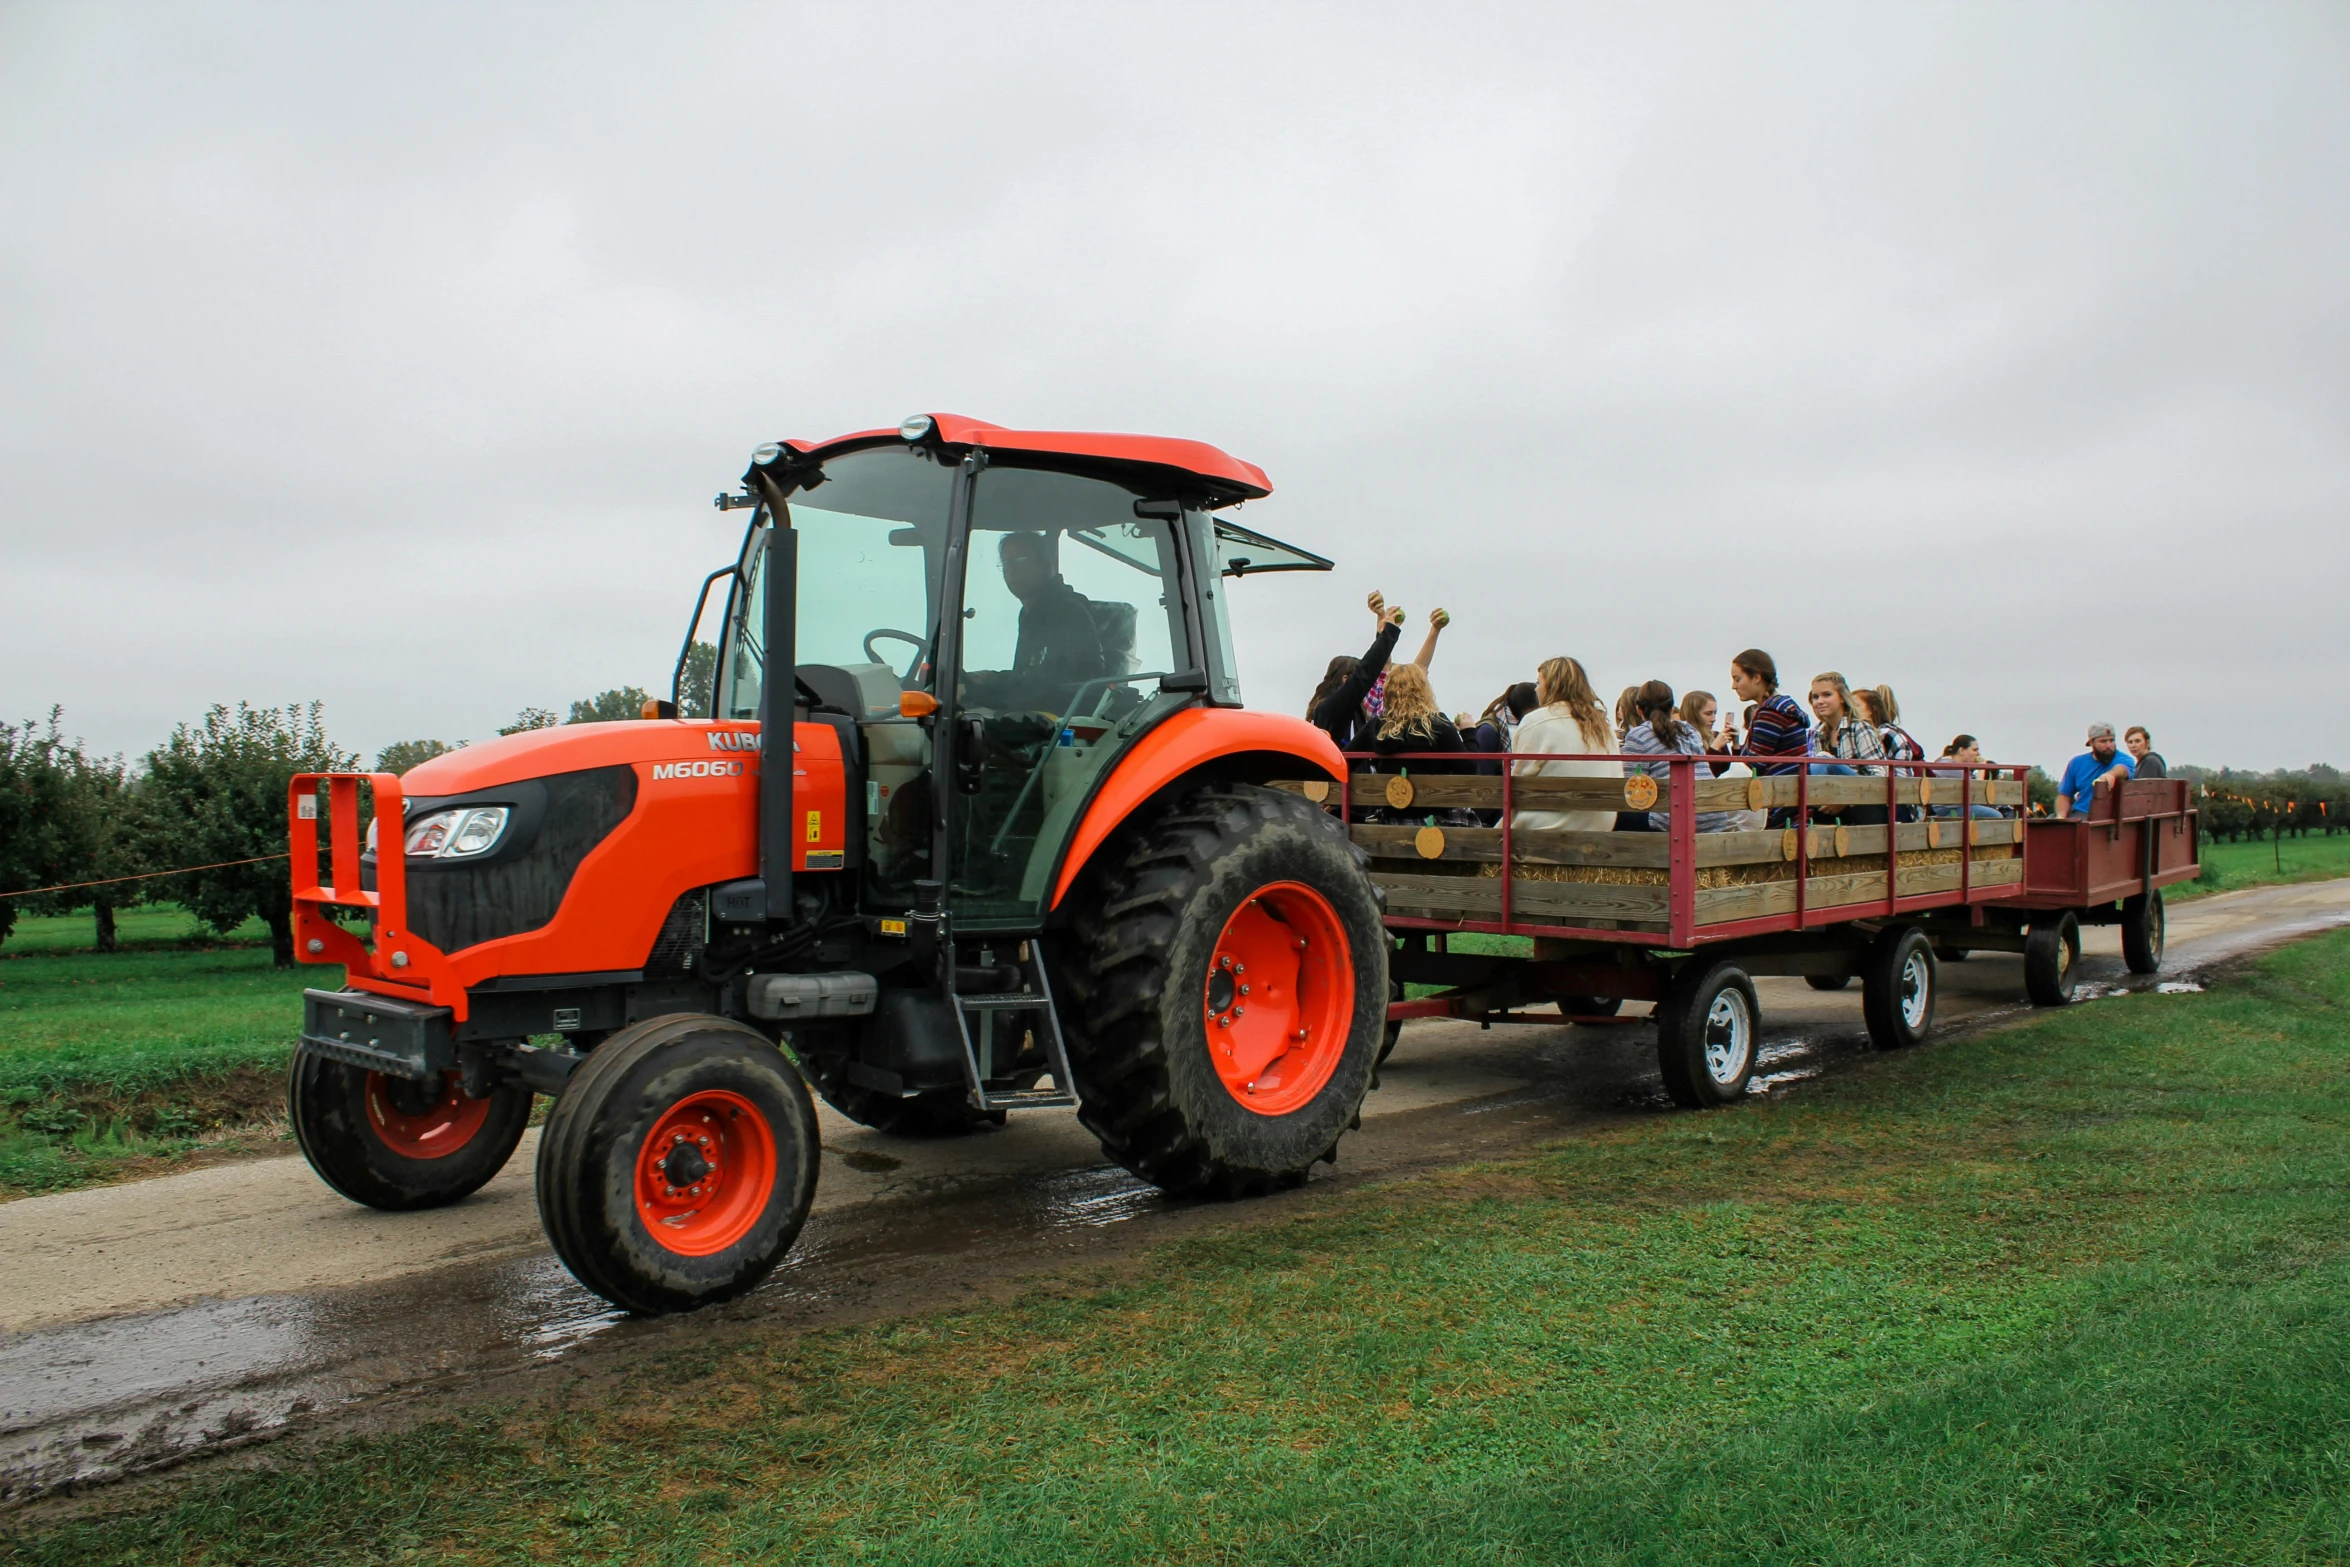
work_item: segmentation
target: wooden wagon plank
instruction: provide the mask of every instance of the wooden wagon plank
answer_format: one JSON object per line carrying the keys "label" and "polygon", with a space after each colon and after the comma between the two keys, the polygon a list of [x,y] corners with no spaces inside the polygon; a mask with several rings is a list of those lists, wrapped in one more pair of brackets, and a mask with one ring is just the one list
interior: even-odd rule
{"label": "wooden wagon plank", "polygon": [[[1664,869],[1669,863],[1669,841],[1663,834],[1527,830],[1512,833],[1512,852],[1519,863],[1624,866]],[[1412,826],[1358,824],[1351,829],[1354,841],[1375,857],[1404,859],[1427,856],[1422,851],[1423,834],[1434,833],[1426,842],[1441,842],[1440,858],[1446,861],[1499,862],[1503,835],[1498,828],[1449,827],[1430,829]]]}
{"label": "wooden wagon plank", "polygon": [[[1696,917],[1700,926],[1795,912],[1795,882],[1781,881],[1699,890],[1696,894]],[[1885,887],[1883,871],[1809,877],[1805,884],[1805,902],[1810,909],[1826,909],[1883,900]],[[1902,867],[1897,874],[1897,893],[1904,897],[1959,890],[1961,882],[1959,864]],[[1977,887],[2009,885],[2020,881],[2021,860],[1976,860],[1970,882]]]}
{"label": "wooden wagon plank", "polygon": [[[1550,881],[1518,878],[1512,888],[1512,916],[1644,921],[1664,921],[1670,910],[1665,886]],[[1388,892],[1391,910],[1406,906],[1492,920],[1500,917],[1500,878],[1405,875],[1374,869],[1373,879]]]}

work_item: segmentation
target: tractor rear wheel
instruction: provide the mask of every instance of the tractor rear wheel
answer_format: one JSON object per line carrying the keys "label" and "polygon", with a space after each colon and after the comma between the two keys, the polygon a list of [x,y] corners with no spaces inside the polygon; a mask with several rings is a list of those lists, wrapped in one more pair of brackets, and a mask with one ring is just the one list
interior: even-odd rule
{"label": "tractor rear wheel", "polygon": [[1114,1161],[1172,1193],[1238,1197],[1298,1183],[1356,1122],[1386,1031],[1389,941],[1382,923],[1382,899],[1339,821],[1298,797],[1256,785],[1216,785],[1195,788],[1141,826],[1112,860],[1090,873],[1060,981],[1074,1003],[1064,1011],[1081,1119]]}
{"label": "tractor rear wheel", "polygon": [[760,1282],[784,1255],[805,1222],[816,1184],[819,1142],[812,1101],[799,1073],[773,1042],[743,1025],[717,1016],[670,1015],[633,1024],[602,1044],[575,1073],[549,1115],[537,1153],[538,1202],[543,1227],[561,1260],[584,1285],[624,1309],[645,1314],[689,1309],[740,1295]]}
{"label": "tractor rear wheel", "polygon": [[466,1098],[454,1071],[430,1083],[395,1077],[325,1057],[306,1048],[297,1050],[287,1076],[288,1116],[301,1150],[317,1175],[338,1193],[363,1205],[394,1212],[451,1204],[478,1189],[506,1165],[523,1134],[531,1111],[532,1093],[520,1084],[502,1085],[485,1098]]}

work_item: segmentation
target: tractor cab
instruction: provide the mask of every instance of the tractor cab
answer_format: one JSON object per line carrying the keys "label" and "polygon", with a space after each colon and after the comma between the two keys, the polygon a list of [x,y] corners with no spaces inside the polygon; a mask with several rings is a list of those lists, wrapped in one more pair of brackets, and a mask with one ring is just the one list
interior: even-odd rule
{"label": "tractor cab", "polygon": [[[765,722],[772,668],[790,667],[797,719],[835,725],[864,763],[855,860],[860,908],[873,914],[911,910],[934,881],[958,932],[1034,933],[1042,925],[1079,817],[1119,755],[1173,713],[1197,706],[1240,707],[1224,582],[1251,572],[1329,569],[1330,561],[1241,527],[1219,512],[1270,492],[1261,472],[1198,443],[1138,437],[1065,437],[1003,430],[948,416],[916,416],[896,431],[811,446],[763,446],[730,505],[754,510],[729,592],[711,713],[733,721]],[[771,795],[762,813],[789,822],[794,807]]]}

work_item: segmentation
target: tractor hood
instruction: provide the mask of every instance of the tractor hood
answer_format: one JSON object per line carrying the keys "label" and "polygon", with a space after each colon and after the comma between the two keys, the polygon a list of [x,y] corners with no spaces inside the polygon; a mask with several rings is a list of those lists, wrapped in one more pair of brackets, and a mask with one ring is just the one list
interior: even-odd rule
{"label": "tractor hood", "polygon": [[615,766],[723,760],[745,763],[744,774],[755,772],[760,732],[757,723],[694,719],[571,724],[499,737],[430,759],[409,771],[401,780],[403,792],[411,800],[476,794],[525,780]]}

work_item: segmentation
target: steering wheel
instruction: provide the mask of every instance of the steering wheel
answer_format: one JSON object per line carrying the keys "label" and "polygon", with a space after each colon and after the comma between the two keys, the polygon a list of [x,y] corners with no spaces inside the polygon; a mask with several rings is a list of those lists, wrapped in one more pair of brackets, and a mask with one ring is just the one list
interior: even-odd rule
{"label": "steering wheel", "polygon": [[863,640],[863,648],[870,662],[887,664],[891,661],[880,658],[874,647],[876,640],[887,639],[903,641],[914,645],[917,650],[914,658],[900,676],[901,680],[912,676],[913,672],[930,655],[931,645],[929,639],[906,631],[889,628],[878,628],[867,633]]}

